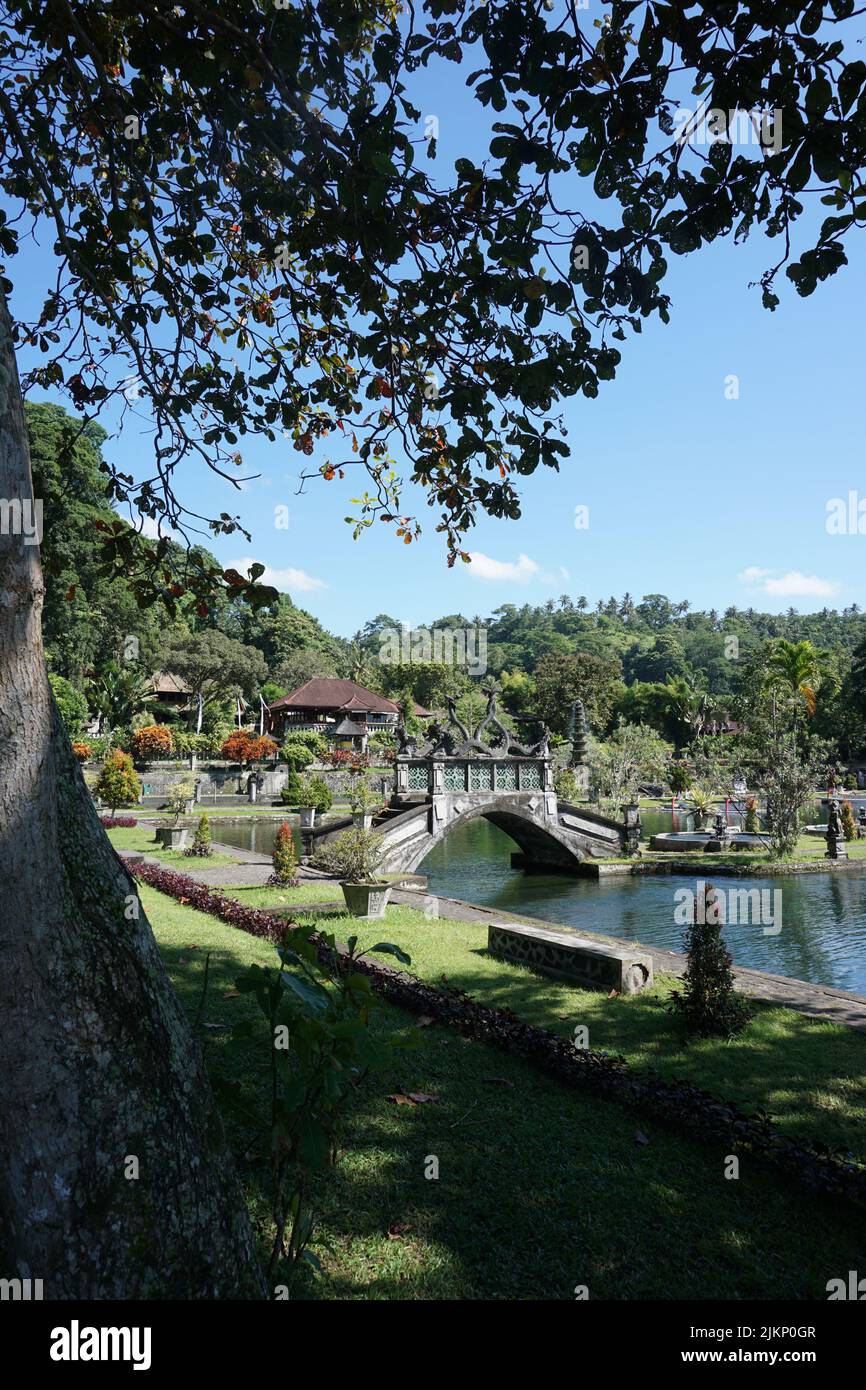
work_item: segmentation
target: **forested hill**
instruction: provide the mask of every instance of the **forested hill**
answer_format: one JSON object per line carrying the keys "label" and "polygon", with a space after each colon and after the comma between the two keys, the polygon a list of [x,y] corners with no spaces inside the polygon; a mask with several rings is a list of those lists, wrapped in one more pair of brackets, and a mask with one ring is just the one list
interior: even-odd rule
{"label": "forested hill", "polygon": [[[401,623],[380,612],[350,641],[332,634],[286,594],[270,608],[259,609],[226,593],[202,613],[191,596],[179,600],[171,621],[159,605],[140,607],[128,575],[106,570],[99,523],[117,523],[101,462],[102,430],[82,424],[56,405],[41,403],[27,406],[35,492],[44,503],[43,561],[46,575],[45,642],[51,672],[83,689],[93,672],[118,661],[131,636],[137,639],[143,673],[164,669],[168,651],[177,669],[205,658],[231,665],[231,684],[257,704],[261,689],[271,699],[314,676],[348,676],[385,694],[440,710],[447,692],[471,693],[472,675],[499,677],[506,709],[518,716],[542,715],[558,733],[564,731],[572,698],[583,698],[592,729],[602,735],[620,722],[646,722],[668,731],[671,703],[702,699],[705,714],[717,723],[739,719],[752,700],[774,639],[809,643],[814,650],[799,659],[815,664],[822,690],[816,727],[851,751],[866,743],[866,616],[858,608],[778,615],[734,608],[704,612],[660,594],[604,600],[592,607],[586,597],[563,595],[538,606],[504,603],[488,615],[449,614],[436,619],[430,629],[463,629],[478,659],[468,669],[412,656],[410,663],[384,655]],[[191,557],[174,545],[169,559],[180,577]],[[194,551],[206,566],[217,566],[207,549]]]}
{"label": "forested hill", "polygon": [[[732,694],[738,686],[738,674],[766,642],[780,637],[791,641],[810,640],[816,647],[832,654],[844,675],[854,649],[866,638],[866,615],[856,604],[841,612],[826,608],[817,613],[800,614],[792,608],[782,616],[729,607],[724,612],[692,610],[688,602],[674,602],[660,594],[645,595],[637,602],[627,594],[622,599],[610,598],[591,607],[585,597],[563,595],[540,606],[503,604],[488,617],[452,615],[435,620],[430,626],[459,628],[480,625],[486,629],[488,669],[495,674],[507,671],[534,672],[543,657],[581,652],[616,663],[624,683],[666,681],[678,676],[689,678],[712,694]],[[371,654],[381,645],[381,633],[399,625],[395,618],[379,614],[356,637]]]}

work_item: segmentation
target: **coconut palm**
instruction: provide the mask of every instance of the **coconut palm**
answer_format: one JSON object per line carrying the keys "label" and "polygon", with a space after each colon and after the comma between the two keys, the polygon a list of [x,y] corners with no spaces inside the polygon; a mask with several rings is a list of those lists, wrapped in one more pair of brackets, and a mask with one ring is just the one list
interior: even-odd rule
{"label": "coconut palm", "polygon": [[708,703],[707,693],[696,689],[685,676],[671,676],[663,687],[666,710],[672,724],[677,750],[681,747],[684,741],[689,741],[702,731],[706,716]]}
{"label": "coconut palm", "polygon": [[775,640],[766,664],[768,687],[781,688],[789,694],[796,722],[798,711],[804,706],[809,717],[814,715],[817,705],[817,693],[820,685],[828,680],[828,654],[815,648],[812,642],[808,640],[793,642],[780,638]]}

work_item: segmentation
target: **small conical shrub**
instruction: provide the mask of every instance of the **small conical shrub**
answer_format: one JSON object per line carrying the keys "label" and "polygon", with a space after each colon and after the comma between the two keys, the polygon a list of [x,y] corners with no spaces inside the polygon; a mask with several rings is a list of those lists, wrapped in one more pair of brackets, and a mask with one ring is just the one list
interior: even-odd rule
{"label": "small conical shrub", "polygon": [[846,800],[842,802],[841,811],[841,820],[845,841],[852,841],[857,838],[857,824],[854,815],[853,809],[850,801]]}
{"label": "small conical shrub", "polygon": [[185,851],[186,857],[209,857],[212,852],[209,819],[207,813],[203,813],[199,819],[192,845]]}
{"label": "small conical shrub", "polygon": [[731,957],[722,941],[720,914],[721,905],[712,884],[706,884],[704,894],[695,901],[694,921],[688,927],[685,940],[689,962],[682,978],[683,988],[672,993],[668,1007],[682,1019],[688,1032],[701,1036],[717,1036],[729,1038],[741,1031],[752,1015],[743,997],[735,991]]}
{"label": "small conical shrub", "polygon": [[283,822],[278,829],[272,857],[273,867],[273,872],[269,880],[271,885],[294,886],[298,882],[296,874],[297,860],[292,828],[288,822]]}
{"label": "small conical shrub", "polygon": [[759,833],[759,824],[757,804],[757,800],[754,796],[750,796],[746,803],[744,823],[744,830],[748,833]]}

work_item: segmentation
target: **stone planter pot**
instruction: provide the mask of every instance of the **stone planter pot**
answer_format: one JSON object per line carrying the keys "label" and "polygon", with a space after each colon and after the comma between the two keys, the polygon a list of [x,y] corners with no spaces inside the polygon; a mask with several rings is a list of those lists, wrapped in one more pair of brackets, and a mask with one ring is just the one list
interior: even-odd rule
{"label": "stone planter pot", "polygon": [[312,807],[301,807],[299,811],[300,817],[300,825],[302,829],[310,829],[314,827],[316,814],[316,808]]}
{"label": "stone planter pot", "polygon": [[352,812],[353,825],[356,829],[367,830],[371,829],[373,818],[372,812],[359,812]]}
{"label": "stone planter pot", "polygon": [[392,891],[392,884],[383,881],[359,883],[340,882],[341,887],[348,912],[353,917],[374,919],[384,917],[386,907]]}
{"label": "stone planter pot", "polygon": [[163,849],[182,849],[186,847],[189,833],[188,828],[178,827],[162,827],[156,829],[155,838]]}

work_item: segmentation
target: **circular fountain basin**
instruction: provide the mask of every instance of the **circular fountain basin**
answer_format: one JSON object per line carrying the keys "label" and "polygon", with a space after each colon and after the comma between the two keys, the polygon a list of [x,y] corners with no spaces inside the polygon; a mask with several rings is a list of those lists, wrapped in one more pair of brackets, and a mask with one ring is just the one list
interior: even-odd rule
{"label": "circular fountain basin", "polygon": [[[691,831],[689,832],[667,832],[654,835],[650,840],[650,850],[669,851],[702,852],[710,841],[716,841],[717,837],[714,831]],[[726,838],[726,845],[756,848],[765,847],[766,837],[752,833],[732,830]]]}

